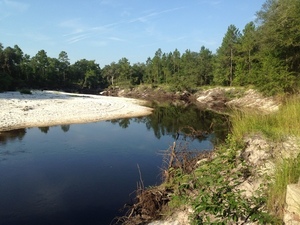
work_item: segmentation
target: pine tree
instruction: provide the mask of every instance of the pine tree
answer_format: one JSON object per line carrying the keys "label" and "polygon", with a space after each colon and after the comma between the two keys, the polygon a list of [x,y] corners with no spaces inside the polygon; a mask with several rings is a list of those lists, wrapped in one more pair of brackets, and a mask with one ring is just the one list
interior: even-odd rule
{"label": "pine tree", "polygon": [[239,40],[241,35],[239,30],[233,25],[230,25],[224,37],[221,45],[217,50],[215,65],[214,74],[214,81],[215,83],[220,85],[231,86],[233,82],[234,76],[235,75],[236,57]]}

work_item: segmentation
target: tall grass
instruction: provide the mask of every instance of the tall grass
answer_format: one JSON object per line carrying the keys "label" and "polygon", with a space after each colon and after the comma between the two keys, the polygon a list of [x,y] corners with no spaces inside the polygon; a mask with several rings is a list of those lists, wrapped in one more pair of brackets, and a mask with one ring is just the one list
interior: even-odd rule
{"label": "tall grass", "polygon": [[285,203],[286,189],[287,185],[293,183],[297,183],[300,176],[300,156],[299,154],[297,158],[287,159],[280,160],[277,164],[275,171],[274,180],[270,185],[268,193],[267,204],[267,208],[271,211],[279,218],[283,218],[284,208]]}
{"label": "tall grass", "polygon": [[[245,135],[254,134],[260,134],[274,141],[280,141],[289,136],[300,137],[300,98],[297,96],[293,96],[288,98],[284,99],[283,103],[278,112],[270,114],[265,114],[253,111],[237,111],[232,114],[232,135],[235,140],[241,141]],[[267,208],[279,218],[283,218],[283,214],[286,191],[286,186],[291,183],[296,183],[300,176],[300,154],[297,158],[283,159],[277,159],[275,173],[267,193],[268,197],[267,202]]]}
{"label": "tall grass", "polygon": [[300,98],[295,96],[286,99],[278,111],[274,113],[270,114],[265,114],[261,112],[256,112],[255,110],[241,111],[237,111],[233,112],[232,117],[232,135],[236,140],[240,140],[246,135],[259,133],[273,140],[281,140],[288,136],[296,136],[300,137]]}

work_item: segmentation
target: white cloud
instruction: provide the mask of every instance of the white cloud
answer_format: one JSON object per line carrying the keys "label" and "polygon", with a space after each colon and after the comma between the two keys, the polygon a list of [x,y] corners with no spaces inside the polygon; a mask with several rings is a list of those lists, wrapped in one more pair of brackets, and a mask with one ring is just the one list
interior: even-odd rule
{"label": "white cloud", "polygon": [[133,19],[129,21],[130,23],[135,22],[141,22],[145,23],[146,22],[151,18],[158,16],[162,14],[164,14],[175,11],[185,8],[183,7],[179,7],[175,8],[172,8],[160,11],[155,12],[151,12],[146,15],[136,18]]}
{"label": "white cloud", "polygon": [[[60,22],[59,26],[67,30],[68,33],[64,34],[63,37],[69,38],[65,41],[70,44],[71,44],[98,36],[102,36],[103,39],[104,35],[108,36],[112,33],[113,33],[115,27],[123,23],[124,23],[124,21],[114,22],[116,23],[111,23],[100,26],[93,27],[86,25],[81,22],[81,19],[69,19],[71,20],[67,20]],[[118,38],[111,36],[113,37],[108,37],[106,38],[112,40],[117,41],[125,41],[124,39]]]}
{"label": "white cloud", "polygon": [[90,37],[90,35],[88,32],[87,34],[83,34],[77,35],[72,37],[67,40],[68,43],[71,44],[81,41]]}

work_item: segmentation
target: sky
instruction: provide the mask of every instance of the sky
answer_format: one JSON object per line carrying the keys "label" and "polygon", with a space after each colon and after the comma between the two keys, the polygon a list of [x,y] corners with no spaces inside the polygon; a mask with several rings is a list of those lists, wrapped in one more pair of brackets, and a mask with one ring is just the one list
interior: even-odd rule
{"label": "sky", "polygon": [[131,64],[146,62],[148,57],[153,57],[156,51],[160,48],[164,54],[178,49],[181,54],[188,50],[199,52],[202,45],[214,52],[220,45],[229,25],[234,24],[241,32],[247,23],[254,20],[256,12],[260,10],[265,0],[140,0],[6,0],[0,0],[0,42],[5,47],[17,45],[27,54],[32,57],[36,55],[38,51],[43,50],[47,51],[47,56],[57,58],[61,51],[66,51],[71,63],[81,59],[94,60],[99,64],[101,68],[113,62],[117,62],[125,56]]}

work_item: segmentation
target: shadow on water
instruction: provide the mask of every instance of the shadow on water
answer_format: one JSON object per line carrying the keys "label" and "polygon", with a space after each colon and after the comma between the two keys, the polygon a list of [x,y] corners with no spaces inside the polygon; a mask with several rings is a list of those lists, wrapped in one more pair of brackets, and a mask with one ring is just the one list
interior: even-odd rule
{"label": "shadow on water", "polygon": [[[163,159],[157,152],[168,148],[175,140],[190,141],[194,147],[207,150],[212,148],[214,144],[224,140],[228,131],[228,120],[226,116],[207,111],[202,111],[195,105],[162,104],[152,103],[154,109],[153,114],[145,117],[120,119],[87,124],[64,125],[52,127],[44,127],[23,129],[0,133],[0,225],[18,224],[70,224],[74,225],[89,224],[109,224],[115,216],[119,215],[118,211],[126,203],[130,202],[139,179],[137,164],[140,166],[145,186],[158,185],[160,181],[159,175]],[[191,130],[202,131],[206,135],[201,135],[195,139],[190,136]]]}

